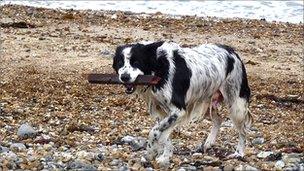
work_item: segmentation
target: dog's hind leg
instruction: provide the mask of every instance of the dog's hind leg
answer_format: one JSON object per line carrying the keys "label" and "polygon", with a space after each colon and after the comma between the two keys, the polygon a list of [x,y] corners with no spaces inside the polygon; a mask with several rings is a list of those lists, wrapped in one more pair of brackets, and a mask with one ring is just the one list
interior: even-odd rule
{"label": "dog's hind leg", "polygon": [[[217,108],[213,108],[212,101],[211,104],[209,108],[210,115],[212,122],[212,127],[210,132],[204,144],[203,149],[204,147],[204,152],[208,151],[206,150],[212,147],[211,146],[215,143],[216,138],[220,128],[222,120],[218,113],[218,112]],[[214,109],[214,110],[212,113],[212,109]]]}
{"label": "dog's hind leg", "polygon": [[170,157],[172,156],[173,152],[173,147],[171,143],[170,136],[171,132],[173,131],[174,127],[178,125],[184,117],[186,113],[184,109],[180,109],[174,108],[174,110],[171,110],[170,115],[169,115],[162,120],[153,127],[149,134],[149,139],[147,147],[147,156],[149,160],[153,159],[156,155],[158,155],[156,159],[157,162],[162,166],[167,166],[170,162]]}
{"label": "dog's hind leg", "polygon": [[248,102],[245,98],[237,97],[232,104],[230,108],[230,117],[239,134],[239,141],[236,150],[234,154],[228,156],[228,158],[244,157],[245,146],[246,138],[245,140],[246,132],[246,128],[250,127],[251,121],[252,123],[252,118],[249,112],[248,111]]}

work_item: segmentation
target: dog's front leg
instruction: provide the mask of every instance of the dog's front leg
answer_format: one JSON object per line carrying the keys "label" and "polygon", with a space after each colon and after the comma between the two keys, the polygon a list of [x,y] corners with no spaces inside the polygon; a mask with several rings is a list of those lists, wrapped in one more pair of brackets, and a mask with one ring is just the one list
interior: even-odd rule
{"label": "dog's front leg", "polygon": [[180,120],[185,114],[185,110],[181,110],[176,108],[173,110],[171,110],[170,114],[154,126],[150,132],[149,136],[149,140],[147,150],[148,154],[147,155],[148,159],[152,160],[156,155],[158,155],[156,161],[162,166],[168,166],[170,162],[170,157],[172,156],[173,152],[173,147],[171,141],[169,137],[174,128]]}

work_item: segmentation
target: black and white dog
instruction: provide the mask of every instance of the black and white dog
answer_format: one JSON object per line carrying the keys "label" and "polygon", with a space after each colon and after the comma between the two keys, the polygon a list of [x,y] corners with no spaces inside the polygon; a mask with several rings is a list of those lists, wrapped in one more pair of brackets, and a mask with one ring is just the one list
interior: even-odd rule
{"label": "black and white dog", "polygon": [[[121,81],[126,83],[127,93],[133,93],[136,87],[127,84],[135,81],[138,75],[154,75],[160,77],[161,81],[155,86],[142,88],[139,88],[138,91],[146,101],[148,106],[148,112],[157,119],[157,123],[152,129],[149,134],[149,139],[147,147],[147,158],[150,160],[156,157],[156,161],[161,165],[168,165],[173,152],[173,147],[170,140],[170,135],[174,128],[189,121],[195,120],[204,116],[209,107],[216,106],[212,105],[222,101],[228,106],[230,113],[230,117],[238,131],[239,135],[239,141],[235,153],[229,157],[244,156],[245,142],[245,129],[252,123],[252,118],[248,110],[250,91],[248,84],[246,71],[244,65],[239,57],[231,47],[223,45],[207,44],[191,48],[184,48],[173,42],[146,42],[134,44],[126,45],[117,47],[113,63],[113,67],[118,74]],[[221,124],[221,119],[216,112],[210,113],[213,125],[211,131],[206,140],[204,146],[204,150],[208,149],[214,143]]]}

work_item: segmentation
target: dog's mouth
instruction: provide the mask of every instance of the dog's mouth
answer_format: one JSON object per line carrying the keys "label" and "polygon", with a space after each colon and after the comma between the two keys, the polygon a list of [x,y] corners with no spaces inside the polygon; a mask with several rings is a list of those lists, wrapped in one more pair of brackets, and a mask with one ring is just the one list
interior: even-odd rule
{"label": "dog's mouth", "polygon": [[128,94],[132,94],[136,89],[136,86],[134,85],[129,84],[125,84],[126,90],[124,91]]}

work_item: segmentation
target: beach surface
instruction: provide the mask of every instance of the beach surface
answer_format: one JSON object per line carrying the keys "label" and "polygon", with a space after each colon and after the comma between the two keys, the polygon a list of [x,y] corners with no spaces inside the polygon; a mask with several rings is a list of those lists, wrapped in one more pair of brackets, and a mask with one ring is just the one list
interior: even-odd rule
{"label": "beach surface", "polygon": [[[233,46],[245,64],[252,93],[250,110],[254,118],[254,123],[247,136],[246,156],[242,159],[225,160],[225,156],[233,152],[237,142],[237,134],[230,121],[225,106],[220,112],[224,120],[217,142],[213,149],[206,153],[192,152],[196,147],[205,140],[211,128],[211,121],[205,119],[177,130],[173,133],[172,137],[175,148],[170,168],[176,170],[183,168],[187,170],[196,169],[255,169],[279,169],[304,168],[304,140],[304,95],[303,49],[304,41],[303,24],[267,22],[263,20],[204,18],[192,16],[182,16],[178,19],[159,13],[144,15],[118,11],[60,10],[12,5],[5,5],[1,7],[0,82],[0,169],[25,169],[36,170],[49,169],[128,170],[136,170],[159,169],[155,161],[147,162],[141,158],[145,151],[145,143],[149,132],[155,121],[147,114],[145,103],[135,95],[126,95],[123,87],[118,85],[93,85],[88,83],[84,75],[90,73],[113,73],[112,58],[116,46],[146,40],[172,40],[188,47],[206,43],[218,43]],[[27,125],[35,131],[25,136],[19,131],[22,125]]]}

